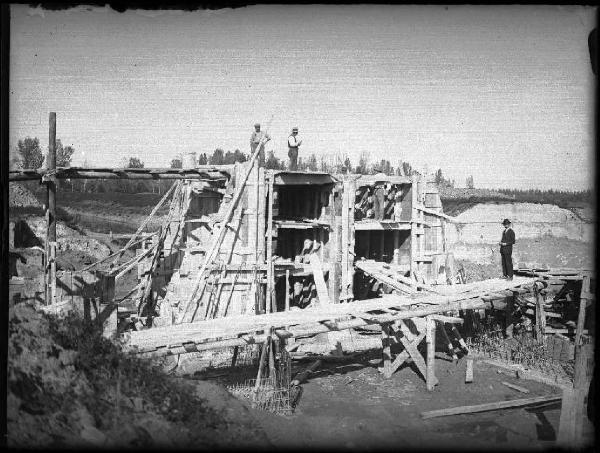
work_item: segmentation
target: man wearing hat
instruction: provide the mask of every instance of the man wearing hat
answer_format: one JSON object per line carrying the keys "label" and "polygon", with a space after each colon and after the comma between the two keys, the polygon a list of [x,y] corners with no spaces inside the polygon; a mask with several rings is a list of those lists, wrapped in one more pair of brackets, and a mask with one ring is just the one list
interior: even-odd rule
{"label": "man wearing hat", "polygon": [[264,139],[263,143],[261,145],[258,158],[259,166],[265,166],[265,151],[264,146],[266,142],[270,140],[269,134],[266,134],[260,130],[260,123],[254,124],[255,130],[252,134],[250,140],[251,155],[253,155],[256,149],[260,142]]}
{"label": "man wearing hat", "polygon": [[502,234],[501,242],[499,243],[500,247],[500,251],[502,264],[503,278],[510,280],[514,279],[513,278],[512,247],[515,242],[515,236],[514,232],[511,227],[511,223],[508,219],[504,219],[502,223],[504,227],[504,230]]}
{"label": "man wearing hat", "polygon": [[302,144],[302,140],[298,140],[298,128],[294,127],[292,130],[292,134],[288,137],[288,155],[290,159],[289,170],[293,171],[297,170],[297,162],[299,146]]}

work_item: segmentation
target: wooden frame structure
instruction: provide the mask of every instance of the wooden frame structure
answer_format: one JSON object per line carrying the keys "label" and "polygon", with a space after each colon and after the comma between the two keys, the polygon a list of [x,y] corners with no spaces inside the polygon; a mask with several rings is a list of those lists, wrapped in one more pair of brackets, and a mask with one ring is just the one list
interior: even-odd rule
{"label": "wooden frame structure", "polygon": [[[47,169],[10,171],[10,181],[40,180],[48,185],[45,285],[46,303],[51,306],[57,302],[55,196],[57,178],[151,179],[173,179],[178,181],[158,205],[172,197],[168,216],[159,232],[143,240],[137,256],[120,267],[116,276],[92,275],[82,285],[88,298],[114,293],[114,280],[137,264],[140,283],[130,292],[138,303],[137,326],[145,329],[131,333],[129,345],[134,353],[166,355],[266,342],[270,338],[299,338],[373,324],[380,326],[383,346],[383,374],[388,378],[408,359],[414,361],[431,391],[437,382],[433,365],[436,329],[449,344],[443,325],[462,321],[442,314],[484,308],[492,301],[525,292],[534,292],[539,339],[545,336],[544,287],[576,278],[568,273],[542,274],[534,270],[512,282],[493,280],[458,286],[444,285],[455,281],[452,257],[446,249],[445,222],[455,220],[443,213],[436,185],[420,176],[348,175],[265,170],[257,165],[257,151],[248,162],[231,166],[198,166],[182,169],[56,168],[56,115],[51,113],[48,164]],[[583,277],[576,343],[581,344],[588,300],[593,299],[589,275]],[[126,245],[133,246],[144,228],[145,221]],[[428,353],[423,357],[416,347],[425,339]],[[404,349],[393,357],[392,345],[399,344]]]}

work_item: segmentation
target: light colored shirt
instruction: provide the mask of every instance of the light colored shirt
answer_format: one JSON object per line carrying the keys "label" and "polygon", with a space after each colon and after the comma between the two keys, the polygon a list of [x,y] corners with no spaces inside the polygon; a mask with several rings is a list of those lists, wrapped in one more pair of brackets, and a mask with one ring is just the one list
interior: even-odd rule
{"label": "light colored shirt", "polygon": [[264,131],[260,131],[256,132],[256,131],[252,133],[250,140],[250,144],[256,146],[263,138],[264,136],[267,141],[271,139],[267,133],[266,135]]}
{"label": "light colored shirt", "polygon": [[300,141],[298,137],[299,136],[290,135],[288,139],[288,146],[294,148],[300,146],[301,139]]}

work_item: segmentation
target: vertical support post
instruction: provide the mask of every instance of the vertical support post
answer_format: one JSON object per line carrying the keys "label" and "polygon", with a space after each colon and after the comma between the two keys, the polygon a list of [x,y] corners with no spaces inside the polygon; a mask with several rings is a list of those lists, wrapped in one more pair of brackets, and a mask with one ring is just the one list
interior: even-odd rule
{"label": "vertical support post", "polygon": [[270,342],[272,334],[272,326],[268,331],[268,335],[263,344],[260,356],[257,375],[254,390],[254,397],[257,398],[258,394],[261,383],[262,377],[262,372],[268,357],[268,349],[270,345]]}
{"label": "vertical support post", "polygon": [[[575,373],[573,387],[568,387],[563,389],[563,394],[557,439],[557,444],[560,448],[579,449],[585,447],[582,436],[584,420],[584,404],[592,375],[594,359],[592,343],[581,345],[576,345],[575,360]],[[588,401],[588,404],[594,404],[594,401]]]}
{"label": "vertical support post", "polygon": [[442,249],[443,253],[446,253],[447,251],[447,246],[446,227],[446,220],[442,218],[441,220],[440,218],[441,223],[442,235]]}
{"label": "vertical support post", "polygon": [[415,177],[411,175],[411,216],[410,223],[411,221],[410,248],[410,266],[411,282],[414,290],[416,289],[415,284],[416,281],[415,277],[415,273],[417,270],[416,266],[417,246],[417,237],[416,233],[417,227],[417,216],[418,216],[416,207],[417,201],[417,186]]}
{"label": "vertical support post", "polygon": [[391,345],[392,341],[391,336],[391,325],[388,323],[381,324],[382,343],[383,351],[382,349],[383,359],[383,367],[382,371],[385,377],[387,378],[391,377],[392,372],[391,371],[392,358],[391,351]]}
{"label": "vertical support post", "polygon": [[537,342],[541,344],[545,344],[545,335],[546,317],[544,308],[543,303],[543,298],[539,291],[538,282],[534,282],[534,292],[536,308],[536,325],[535,329]]}
{"label": "vertical support post", "polygon": [[290,271],[286,269],[285,284],[285,289],[286,293],[285,298],[285,311],[289,311],[290,307]]}
{"label": "vertical support post", "polygon": [[273,204],[273,175],[270,170],[267,176],[268,195],[267,200],[267,222],[266,245],[267,286],[266,303],[267,312],[276,312],[276,302],[274,296],[274,277],[272,255],[272,248]]}
{"label": "vertical support post", "polygon": [[575,340],[575,347],[581,345],[582,336],[584,331],[585,323],[586,312],[588,300],[588,296],[590,293],[590,275],[584,275],[583,277],[578,317]]}
{"label": "vertical support post", "polygon": [[46,292],[46,306],[55,303],[56,293],[56,202],[55,198],[56,194],[56,178],[55,174],[56,166],[56,112],[50,112],[49,117],[49,144],[46,167],[48,172],[46,182],[47,188],[46,211],[46,221],[47,225],[46,238],[46,263],[45,270]]}
{"label": "vertical support post", "polygon": [[427,390],[432,391],[437,382],[435,375],[435,320],[430,316],[426,316],[426,344],[427,348],[426,363],[426,370],[427,368],[426,378]]}
{"label": "vertical support post", "polygon": [[400,231],[396,230],[393,231],[394,237],[394,247],[393,262],[396,266],[400,264]]}

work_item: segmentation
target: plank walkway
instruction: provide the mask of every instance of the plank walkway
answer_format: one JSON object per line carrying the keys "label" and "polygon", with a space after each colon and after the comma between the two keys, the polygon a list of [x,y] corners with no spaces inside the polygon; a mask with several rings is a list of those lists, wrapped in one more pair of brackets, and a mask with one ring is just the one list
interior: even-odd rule
{"label": "plank walkway", "polygon": [[153,328],[130,333],[125,347],[132,353],[141,353],[155,355],[168,355],[233,346],[259,343],[264,341],[270,328],[274,329],[276,335],[284,337],[307,337],[323,332],[347,329],[372,324],[378,324],[458,310],[467,309],[486,308],[485,298],[498,291],[514,290],[518,288],[530,290],[534,282],[533,278],[519,277],[512,281],[497,279],[482,282],[472,285],[462,293],[450,295],[442,295],[423,293],[413,296],[385,295],[379,298],[340,304],[333,304],[313,309],[297,310],[249,316],[241,315]]}

